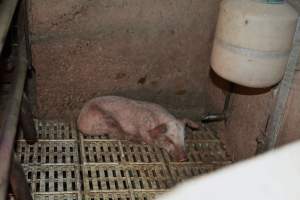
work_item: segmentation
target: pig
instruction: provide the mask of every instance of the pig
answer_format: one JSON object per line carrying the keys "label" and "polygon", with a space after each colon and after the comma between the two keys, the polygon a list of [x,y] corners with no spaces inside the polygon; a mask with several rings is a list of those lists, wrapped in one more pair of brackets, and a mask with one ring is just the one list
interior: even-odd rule
{"label": "pig", "polygon": [[100,97],[97,97],[87,102],[81,110],[77,120],[77,127],[82,134],[92,136],[96,136],[104,134],[109,134],[111,138],[118,139],[126,139],[137,143],[141,143],[155,145],[164,149],[177,161],[187,161],[187,156],[185,150],[185,145],[184,141],[185,137],[185,127],[189,127],[193,129],[198,129],[199,125],[191,120],[187,119],[178,120],[165,109],[159,105],[143,101],[139,101],[117,96],[104,96]]}

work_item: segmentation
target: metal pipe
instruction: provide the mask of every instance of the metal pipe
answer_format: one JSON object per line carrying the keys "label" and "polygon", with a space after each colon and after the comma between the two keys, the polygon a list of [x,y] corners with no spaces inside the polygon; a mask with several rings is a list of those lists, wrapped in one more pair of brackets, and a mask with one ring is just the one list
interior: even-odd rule
{"label": "metal pipe", "polygon": [[9,99],[7,103],[6,109],[4,110],[3,115],[1,126],[0,145],[0,160],[3,161],[0,166],[0,199],[5,199],[6,191],[8,182],[8,178],[10,163],[17,127],[19,112],[22,98],[22,94],[25,81],[26,71],[27,65],[26,60],[24,56],[25,51],[21,49],[24,44],[19,48],[20,55],[18,57],[18,66],[16,67],[17,75],[17,79],[14,85],[14,90]]}
{"label": "metal pipe", "polygon": [[[16,66],[13,72],[15,77],[12,86],[12,92],[10,93],[6,102],[5,109],[2,114],[0,124],[0,159],[1,163],[0,168],[0,199],[5,199],[9,181],[10,167],[11,160],[17,127],[22,97],[26,75],[27,69],[27,62],[26,43],[24,35],[24,29],[23,16],[21,12],[18,16],[18,27],[20,28],[18,31],[18,42],[17,51]],[[21,8],[20,11],[23,12]]]}
{"label": "metal pipe", "polygon": [[279,134],[282,128],[283,123],[289,96],[292,87],[296,68],[298,63],[300,51],[300,18],[298,18],[297,26],[296,31],[294,36],[293,45],[289,58],[284,76],[279,86],[278,95],[277,93],[276,99],[275,106],[271,114],[269,122],[266,129],[266,134],[265,132],[266,137],[262,148],[264,152],[265,151],[273,149],[276,146]]}
{"label": "metal pipe", "polygon": [[225,113],[216,113],[214,114],[209,114],[203,117],[201,120],[202,123],[207,123],[221,121],[225,121],[227,117],[226,117]]}
{"label": "metal pipe", "polygon": [[12,159],[11,167],[10,180],[12,191],[16,199],[17,200],[33,200],[32,196],[31,195],[30,189],[28,185],[24,171],[21,164],[14,158],[15,159]]}
{"label": "metal pipe", "polygon": [[0,54],[1,54],[6,38],[13,16],[14,13],[18,2],[18,0],[1,0],[0,3],[0,25],[1,23],[0,30]]}
{"label": "metal pipe", "polygon": [[229,115],[229,107],[231,96],[233,91],[234,85],[233,83],[230,83],[229,89],[227,94],[225,98],[223,110],[221,113],[215,113],[209,114],[203,117],[202,116],[201,122],[203,123],[207,123],[221,121],[226,121],[228,119]]}
{"label": "metal pipe", "polygon": [[33,117],[32,112],[30,108],[30,103],[29,105],[28,99],[25,94],[23,94],[23,98],[21,106],[20,117],[20,122],[24,137],[27,143],[31,145],[37,142],[37,132],[34,125]]}
{"label": "metal pipe", "polygon": [[27,51],[28,67],[27,78],[25,84],[25,92],[28,98],[28,101],[31,108],[32,113],[35,113],[37,104],[36,78],[36,74],[34,66],[33,67],[32,62],[31,43],[29,33],[29,23],[28,18],[29,20],[28,13],[28,2],[30,1],[26,1],[25,4],[25,18],[24,16],[25,31],[26,47]]}

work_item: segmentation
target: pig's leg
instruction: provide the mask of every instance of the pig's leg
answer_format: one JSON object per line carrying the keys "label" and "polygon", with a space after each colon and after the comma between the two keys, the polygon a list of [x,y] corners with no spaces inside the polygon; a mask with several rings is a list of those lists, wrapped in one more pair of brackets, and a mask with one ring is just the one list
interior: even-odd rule
{"label": "pig's leg", "polygon": [[101,108],[97,107],[96,107],[94,111],[93,117],[92,132],[96,135],[109,134],[110,138],[115,139],[126,139],[126,134],[121,127],[118,121],[113,118],[108,112],[102,110]]}
{"label": "pig's leg", "polygon": [[140,134],[127,134],[126,138],[125,139],[129,140],[135,143],[139,143],[146,144],[146,143],[143,138],[142,138]]}
{"label": "pig's leg", "polygon": [[105,112],[100,112],[102,116],[101,117],[105,123],[106,132],[110,135],[110,138],[115,139],[123,140],[124,139],[129,139],[125,137],[129,136],[130,135],[126,133],[121,127],[121,126],[117,120],[116,120],[107,113]]}
{"label": "pig's leg", "polygon": [[111,117],[99,108],[98,106],[94,105],[90,105],[82,110],[78,118],[77,125],[77,127],[80,131],[82,133],[85,135],[96,136],[107,134],[111,132],[113,128],[113,122],[114,122]]}
{"label": "pig's leg", "polygon": [[83,110],[78,119],[77,125],[79,130],[84,134],[86,135],[97,136],[107,134],[109,134],[110,138],[117,139],[125,139],[126,134],[121,127],[117,120],[116,120],[107,112],[103,110],[99,107],[96,105],[90,105],[87,110]]}

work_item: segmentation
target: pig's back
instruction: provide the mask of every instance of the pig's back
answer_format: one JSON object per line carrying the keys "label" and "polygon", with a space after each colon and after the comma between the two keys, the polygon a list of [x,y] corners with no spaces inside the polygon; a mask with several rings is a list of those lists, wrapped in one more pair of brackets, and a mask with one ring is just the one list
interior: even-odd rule
{"label": "pig's back", "polygon": [[161,123],[164,123],[175,119],[167,110],[160,106],[156,104],[143,101],[133,100],[127,98],[116,96],[104,96],[102,97],[98,97],[90,101],[90,104],[96,105],[101,109],[109,113],[113,117],[121,124],[124,129],[136,129],[136,127],[142,126],[147,129],[153,128]]}
{"label": "pig's back", "polygon": [[157,104],[144,101],[134,100],[123,97],[115,96],[105,96],[101,97],[98,97],[91,100],[91,104],[95,104],[102,108],[103,109],[109,112],[118,112],[122,113],[127,111],[128,112],[134,114],[132,113],[137,113],[141,112],[145,113],[150,112],[158,115],[158,117],[167,117],[174,118],[166,109]]}

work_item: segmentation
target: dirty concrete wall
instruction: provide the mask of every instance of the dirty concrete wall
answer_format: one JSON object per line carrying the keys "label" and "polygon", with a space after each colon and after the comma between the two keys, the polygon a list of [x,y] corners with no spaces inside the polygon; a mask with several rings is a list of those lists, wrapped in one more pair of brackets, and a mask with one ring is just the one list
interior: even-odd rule
{"label": "dirty concrete wall", "polygon": [[38,96],[39,116],[43,118],[65,118],[74,117],[84,102],[93,97],[101,95],[116,94],[160,103],[172,110],[176,110],[182,113],[198,115],[204,112],[206,91],[205,86],[208,80],[209,58],[220,0],[183,1],[178,0],[78,0],[32,0],[30,8],[33,61],[37,71]]}

